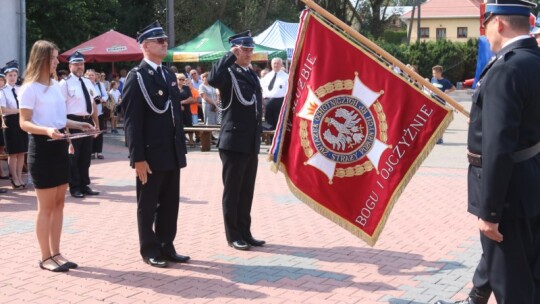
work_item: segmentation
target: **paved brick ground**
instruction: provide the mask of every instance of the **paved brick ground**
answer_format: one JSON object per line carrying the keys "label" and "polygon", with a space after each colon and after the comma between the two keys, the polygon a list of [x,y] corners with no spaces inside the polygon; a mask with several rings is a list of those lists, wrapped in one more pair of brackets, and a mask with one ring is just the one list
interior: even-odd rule
{"label": "paved brick ground", "polygon": [[[56,274],[40,270],[37,265],[39,251],[33,229],[36,210],[36,200],[33,191],[10,191],[0,197],[0,303],[7,303],[332,303],[433,303],[437,298],[458,299],[464,296],[470,287],[470,279],[480,254],[474,218],[465,212],[466,183],[465,142],[466,122],[457,114],[445,137],[445,144],[437,147],[412,180],[398,202],[377,245],[373,249],[328,220],[322,218],[290,194],[282,175],[271,173],[265,155],[261,154],[253,211],[254,236],[267,240],[268,245],[248,252],[239,252],[228,247],[224,236],[220,201],[222,189],[219,156],[214,152],[203,153],[193,150],[188,155],[188,167],[181,172],[181,203],[176,244],[177,251],[192,256],[191,262],[164,269],[152,268],[142,262],[139,255],[135,211],[134,173],[128,166],[126,149],[121,142],[122,137],[106,136],[105,160],[94,160],[91,167],[93,187],[103,192],[100,196],[81,199],[67,197],[62,250],[65,255],[80,264],[80,268],[65,274]],[[1,181],[0,186],[7,186],[7,182]]]}

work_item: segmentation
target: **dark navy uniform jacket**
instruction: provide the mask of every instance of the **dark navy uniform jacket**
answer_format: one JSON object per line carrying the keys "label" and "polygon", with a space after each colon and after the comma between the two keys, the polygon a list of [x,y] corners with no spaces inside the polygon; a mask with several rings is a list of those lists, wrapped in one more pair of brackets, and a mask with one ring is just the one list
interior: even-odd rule
{"label": "dark navy uniform jacket", "polygon": [[[225,108],[232,102],[229,108],[222,113],[222,124],[218,144],[219,149],[245,153],[259,153],[261,141],[262,125],[261,127],[262,107],[262,89],[258,78],[254,71],[250,69],[245,70],[234,62],[238,58],[230,51],[214,65],[209,75],[208,80],[209,84],[214,87],[219,89],[221,95],[222,107]],[[248,101],[250,101],[254,93],[257,100],[255,105],[247,106],[241,104],[236,94],[232,90],[232,78],[229,72],[229,67],[236,78],[239,85],[242,96]]]}
{"label": "dark navy uniform jacket", "polygon": [[499,51],[497,59],[487,65],[482,74],[479,84],[473,96],[468,137],[468,151],[482,155],[482,167],[469,166],[468,181],[469,202],[468,207],[469,212],[489,222],[497,223],[505,219],[515,219],[540,215],[540,155],[518,163],[513,161],[513,153],[532,146],[540,141],[540,49],[533,37],[513,42]]}
{"label": "dark navy uniform jacket", "polygon": [[[179,95],[179,91],[175,75],[172,71],[164,66],[164,72],[166,80],[160,75],[147,63],[143,60],[138,67],[131,70],[126,79],[122,95],[123,99],[122,106],[125,117],[124,121],[130,156],[130,164],[133,168],[135,162],[147,161],[151,170],[165,171],[178,169],[186,166],[186,149]],[[164,110],[167,100],[172,100],[174,120],[170,109],[162,114],[156,113],[145,100],[138,81],[136,71],[140,74],[142,78],[150,99],[157,109]]]}

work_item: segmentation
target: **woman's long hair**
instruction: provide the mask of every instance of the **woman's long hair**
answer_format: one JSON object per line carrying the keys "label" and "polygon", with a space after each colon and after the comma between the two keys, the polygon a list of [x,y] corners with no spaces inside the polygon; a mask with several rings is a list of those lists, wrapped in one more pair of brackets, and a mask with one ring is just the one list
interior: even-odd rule
{"label": "woman's long hair", "polygon": [[[44,40],[37,40],[32,47],[26,71],[24,83],[28,83],[37,82],[41,76],[45,74],[51,76],[51,59],[54,49],[58,51],[58,47],[52,42]],[[51,77],[48,77],[49,81],[50,86]]]}

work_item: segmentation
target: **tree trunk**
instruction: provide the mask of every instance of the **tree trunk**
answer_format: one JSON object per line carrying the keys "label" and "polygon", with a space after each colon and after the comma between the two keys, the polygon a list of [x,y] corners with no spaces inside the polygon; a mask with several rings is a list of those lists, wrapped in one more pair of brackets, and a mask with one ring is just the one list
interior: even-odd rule
{"label": "tree trunk", "polygon": [[221,5],[218,17],[219,20],[222,20],[227,6],[227,0],[222,0],[222,5]]}
{"label": "tree trunk", "polygon": [[381,37],[384,32],[384,26],[385,22],[381,19],[381,8],[384,4],[385,11],[388,5],[388,1],[382,0],[371,0],[370,2],[372,14],[371,27],[371,33],[375,39]]}
{"label": "tree trunk", "polygon": [[272,0],[266,0],[266,3],[264,9],[262,13],[262,15],[259,21],[259,27],[263,27],[264,24],[266,20],[267,16]]}
{"label": "tree trunk", "polygon": [[351,17],[348,23],[349,24],[352,26],[353,25],[353,21],[355,18],[358,22],[358,28],[355,29],[358,31],[360,31],[362,19],[361,15],[358,13],[358,9],[360,2],[361,1],[357,1],[356,5],[354,7],[350,1],[347,1],[347,4],[348,8],[351,12]]}

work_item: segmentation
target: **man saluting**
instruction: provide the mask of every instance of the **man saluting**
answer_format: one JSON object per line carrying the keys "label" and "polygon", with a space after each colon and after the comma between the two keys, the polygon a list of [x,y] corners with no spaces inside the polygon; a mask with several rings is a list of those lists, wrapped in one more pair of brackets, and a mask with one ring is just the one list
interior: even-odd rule
{"label": "man saluting", "polygon": [[224,188],[222,204],[226,236],[229,246],[239,250],[247,250],[252,246],[262,246],[266,242],[254,239],[251,233],[251,210],[258,164],[258,156],[261,140],[262,89],[257,76],[249,66],[253,55],[254,42],[249,31],[228,38],[233,48],[214,65],[208,79],[210,85],[219,89],[221,93],[223,105],[223,116],[218,145],[220,157],[223,165],[222,173]]}

